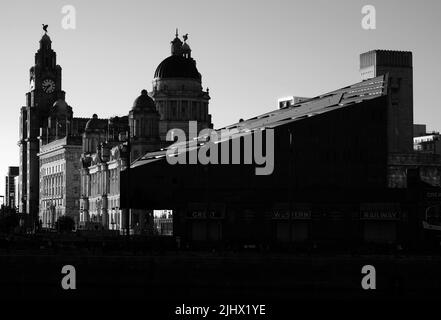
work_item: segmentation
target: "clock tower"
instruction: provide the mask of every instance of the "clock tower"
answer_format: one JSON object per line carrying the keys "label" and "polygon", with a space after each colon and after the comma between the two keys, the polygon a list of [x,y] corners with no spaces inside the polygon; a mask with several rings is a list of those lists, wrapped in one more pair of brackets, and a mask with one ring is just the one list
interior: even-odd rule
{"label": "clock tower", "polygon": [[35,55],[35,63],[30,69],[29,79],[30,87],[29,91],[26,95],[26,106],[21,107],[20,118],[20,139],[18,143],[20,150],[19,191],[19,212],[29,214],[34,227],[38,219],[39,187],[39,169],[40,165],[38,155],[40,130],[44,132],[48,125],[48,116],[52,105],[59,99],[65,100],[65,93],[62,89],[62,69],[56,62],[56,53],[51,49],[52,42],[45,29],[45,33],[42,37],[39,44],[40,46]]}

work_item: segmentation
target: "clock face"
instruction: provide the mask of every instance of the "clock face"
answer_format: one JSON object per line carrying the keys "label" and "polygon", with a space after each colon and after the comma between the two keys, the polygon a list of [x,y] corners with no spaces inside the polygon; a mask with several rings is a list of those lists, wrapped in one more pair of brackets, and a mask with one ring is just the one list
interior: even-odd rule
{"label": "clock face", "polygon": [[44,79],[42,83],[42,88],[45,93],[53,93],[55,90],[55,82],[53,80],[49,79]]}

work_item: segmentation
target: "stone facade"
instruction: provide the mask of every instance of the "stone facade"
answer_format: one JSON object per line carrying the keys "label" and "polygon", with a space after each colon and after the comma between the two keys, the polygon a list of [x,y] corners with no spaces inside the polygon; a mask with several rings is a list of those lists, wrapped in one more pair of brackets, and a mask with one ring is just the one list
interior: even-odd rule
{"label": "stone facade", "polygon": [[38,155],[40,164],[40,178],[39,183],[40,187],[39,200],[39,219],[43,227],[48,228],[54,228],[59,217],[65,215],[70,216],[78,227],[79,219],[80,175],[80,161],[82,150],[82,133],[84,132],[87,122],[91,119],[85,118],[74,118],[72,108],[68,105],[64,99],[58,99],[50,109],[47,120],[47,126],[40,129],[40,146]]}
{"label": "stone facade", "polygon": [[50,143],[41,146],[39,155],[40,161],[40,189],[39,216],[42,226],[46,228],[54,228],[56,222],[60,216],[66,215],[72,217],[77,225],[79,221],[80,170],[80,164],[78,160],[81,154],[81,140],[77,137],[63,137],[65,138],[55,140]]}
{"label": "stone facade", "polygon": [[81,187],[80,210],[80,227],[88,229],[104,229],[119,230],[126,226],[125,217],[119,207],[120,183],[119,179],[120,171],[126,168],[128,159],[127,135],[128,129],[128,117],[116,118],[111,118],[107,121],[100,119],[95,114],[87,125],[83,136],[81,160]]}

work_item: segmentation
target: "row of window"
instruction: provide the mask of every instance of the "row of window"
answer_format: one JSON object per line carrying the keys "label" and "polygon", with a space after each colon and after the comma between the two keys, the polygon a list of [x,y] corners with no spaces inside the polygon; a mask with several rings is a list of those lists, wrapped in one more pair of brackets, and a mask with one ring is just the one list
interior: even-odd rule
{"label": "row of window", "polygon": [[56,161],[63,160],[64,156],[63,154],[58,154],[47,158],[43,158],[40,160],[40,164],[41,166],[47,163],[55,162]]}
{"label": "row of window", "polygon": [[61,164],[59,164],[41,168],[41,175],[44,176],[53,174],[63,172],[65,171],[65,163]]}
{"label": "row of window", "polygon": [[44,176],[41,180],[41,192],[42,196],[55,196],[64,194],[65,189],[64,186],[64,175],[60,173],[59,174],[48,176]]}
{"label": "row of window", "polygon": [[42,205],[41,205],[44,212],[45,210],[50,210],[53,205],[53,208],[59,208],[64,206],[64,200],[62,199],[51,199],[53,200],[42,201]]}
{"label": "row of window", "polygon": [[[90,212],[94,212],[100,210],[105,207],[102,199],[97,199],[95,200],[90,200],[89,203],[89,210]],[[119,198],[114,198],[116,199],[108,199],[107,207],[109,211],[118,211],[120,203]]]}
{"label": "row of window", "polygon": [[182,120],[189,120],[197,118],[203,120],[207,120],[208,114],[208,103],[205,103],[193,101],[182,101],[173,100],[169,101],[160,101],[158,104],[158,112],[161,114],[162,118],[169,119],[171,118],[174,119],[178,118]]}
{"label": "row of window", "polygon": [[[82,177],[82,194],[89,196],[96,196],[104,194],[110,194],[112,195],[119,194],[119,167],[114,169],[110,169],[106,172],[105,171],[101,171],[87,175]],[[107,173],[108,179],[106,182],[106,174]]]}

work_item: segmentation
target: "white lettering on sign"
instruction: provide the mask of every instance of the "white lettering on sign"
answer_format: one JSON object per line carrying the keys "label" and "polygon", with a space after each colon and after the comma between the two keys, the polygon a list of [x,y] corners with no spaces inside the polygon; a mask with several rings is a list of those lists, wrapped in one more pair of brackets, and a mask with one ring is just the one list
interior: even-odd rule
{"label": "white lettering on sign", "polygon": [[366,211],[362,213],[362,218],[365,219],[370,219],[389,220],[394,220],[398,219],[399,215],[399,213],[397,212],[386,212],[370,211]]}

